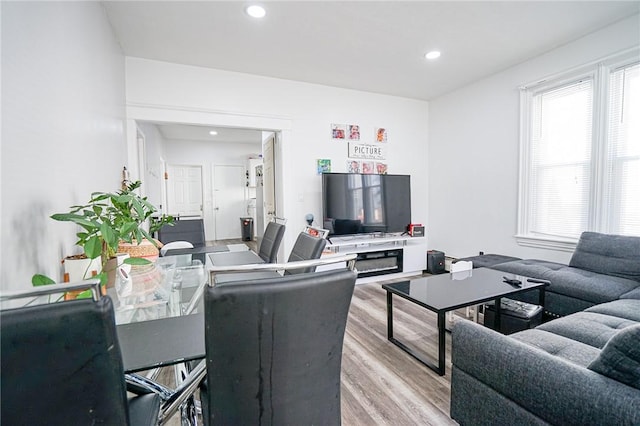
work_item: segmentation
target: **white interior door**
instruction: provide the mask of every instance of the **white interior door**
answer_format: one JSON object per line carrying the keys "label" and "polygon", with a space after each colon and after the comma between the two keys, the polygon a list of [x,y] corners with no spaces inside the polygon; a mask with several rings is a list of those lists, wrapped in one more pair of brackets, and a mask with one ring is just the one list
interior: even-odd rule
{"label": "white interior door", "polygon": [[274,164],[275,136],[275,132],[264,142],[263,147],[263,199],[264,209],[265,225],[276,216],[275,183],[275,168]]}
{"label": "white interior door", "polygon": [[214,166],[214,175],[213,179],[214,195],[214,215],[216,240],[233,239],[237,239],[241,237],[240,217],[247,217],[247,206],[245,198],[245,168],[242,166]]}
{"label": "white interior door", "polygon": [[176,165],[167,165],[167,210],[169,215],[184,217],[202,217],[202,170],[201,166]]}

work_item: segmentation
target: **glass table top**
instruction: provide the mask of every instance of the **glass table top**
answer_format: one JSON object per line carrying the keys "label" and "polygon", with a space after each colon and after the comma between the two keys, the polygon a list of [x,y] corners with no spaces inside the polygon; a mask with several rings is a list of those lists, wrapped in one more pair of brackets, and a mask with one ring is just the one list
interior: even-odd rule
{"label": "glass table top", "polygon": [[[384,289],[393,293],[409,299],[423,306],[437,311],[454,309],[470,305],[474,302],[479,303],[512,294],[545,286],[549,283],[529,282],[527,277],[485,268],[478,268],[473,270],[423,277],[401,282],[383,285]],[[516,287],[503,282],[504,277],[521,281],[521,287]]]}

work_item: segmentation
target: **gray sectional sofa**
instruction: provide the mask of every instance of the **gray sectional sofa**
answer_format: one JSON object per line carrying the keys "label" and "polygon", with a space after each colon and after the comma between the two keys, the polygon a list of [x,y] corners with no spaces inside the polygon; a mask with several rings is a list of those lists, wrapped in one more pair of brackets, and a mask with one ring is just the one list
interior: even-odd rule
{"label": "gray sectional sofa", "polygon": [[550,280],[546,309],[556,316],[562,316],[532,329],[505,336],[471,321],[458,321],[452,331],[451,417],[462,425],[640,425],[640,238],[584,233],[568,266],[544,261],[519,260],[493,265],[496,269]]}
{"label": "gray sectional sofa", "polygon": [[[552,284],[546,289],[545,312],[549,315],[558,317],[581,311],[594,305],[619,299],[635,298],[640,300],[640,237],[621,236],[589,232],[584,231],[568,265],[541,260],[515,260],[494,264],[490,268],[535,278],[548,279]],[[523,301],[537,303],[537,294],[525,294],[521,296]]]}

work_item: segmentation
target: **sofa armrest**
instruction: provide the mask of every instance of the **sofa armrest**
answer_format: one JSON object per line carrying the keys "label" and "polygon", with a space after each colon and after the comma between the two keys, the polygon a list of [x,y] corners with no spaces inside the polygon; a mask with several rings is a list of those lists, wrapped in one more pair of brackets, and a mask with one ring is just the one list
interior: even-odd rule
{"label": "sofa armrest", "polygon": [[[458,321],[452,331],[452,362],[455,367],[484,384],[486,389],[496,392],[544,421],[554,424],[640,424],[640,392],[636,389],[506,336],[469,321]],[[452,380],[452,407],[465,401],[454,401],[455,398],[465,398],[464,393],[455,394],[454,376]],[[473,398],[482,398],[482,395],[475,394]]]}

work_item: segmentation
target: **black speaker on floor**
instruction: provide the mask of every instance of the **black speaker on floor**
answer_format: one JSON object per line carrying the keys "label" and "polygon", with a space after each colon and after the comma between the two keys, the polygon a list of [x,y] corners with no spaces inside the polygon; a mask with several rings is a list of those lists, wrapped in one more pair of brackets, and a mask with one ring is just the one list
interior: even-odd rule
{"label": "black speaker on floor", "polygon": [[440,251],[434,250],[428,250],[427,253],[427,271],[432,274],[440,274],[445,272],[445,253]]}

